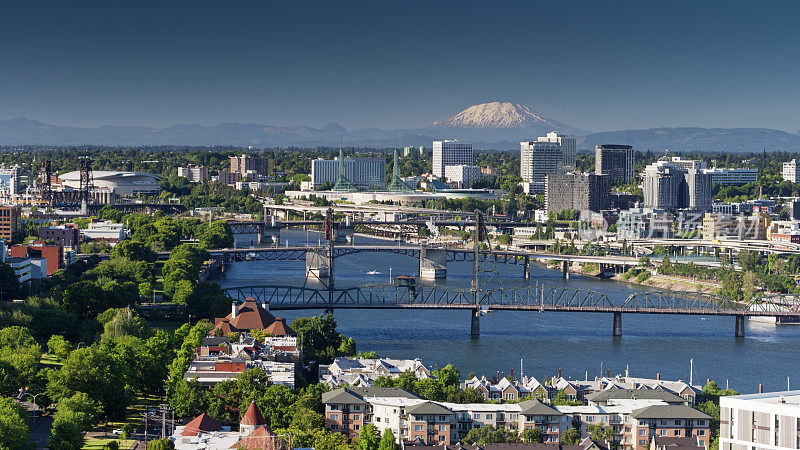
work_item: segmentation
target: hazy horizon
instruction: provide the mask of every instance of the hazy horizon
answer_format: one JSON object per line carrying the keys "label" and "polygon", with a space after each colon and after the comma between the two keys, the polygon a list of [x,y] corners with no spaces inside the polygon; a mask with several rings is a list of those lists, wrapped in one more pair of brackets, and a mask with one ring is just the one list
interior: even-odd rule
{"label": "hazy horizon", "polygon": [[787,1],[770,2],[770,7],[743,1],[717,2],[679,1],[661,4],[637,2],[495,2],[490,5],[449,2],[360,3],[296,2],[290,4],[251,2],[141,2],[125,4],[89,0],[75,4],[45,0],[1,5],[0,12],[8,19],[0,29],[0,39],[9,44],[0,48],[0,121],[22,117],[51,124],[94,128],[109,125],[165,128],[177,124],[215,125],[230,122],[287,126],[304,125],[319,128],[333,121],[350,130],[364,128],[417,128],[478,103],[498,100],[524,104],[563,123],[588,131],[602,131],[683,126],[719,128],[771,128],[796,133],[800,127],[800,61],[793,57],[796,38],[794,19],[800,12],[800,4]]}

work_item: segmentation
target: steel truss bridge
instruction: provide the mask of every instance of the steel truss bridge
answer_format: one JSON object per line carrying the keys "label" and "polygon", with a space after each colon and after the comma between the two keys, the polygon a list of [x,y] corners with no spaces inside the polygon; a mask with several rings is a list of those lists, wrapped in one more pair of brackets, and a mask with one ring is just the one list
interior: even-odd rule
{"label": "steel truss bridge", "polygon": [[[483,262],[488,258],[495,263],[528,265],[531,259],[542,259],[560,261],[570,261],[608,265],[620,265],[633,267],[638,265],[638,259],[632,257],[612,256],[600,256],[566,255],[538,252],[485,251],[481,250],[479,254],[479,262]],[[221,256],[232,262],[260,260],[275,261],[301,261],[305,260],[307,252],[326,252],[326,247],[314,246],[312,247],[272,247],[211,250],[212,255]],[[359,253],[374,252],[393,253],[420,259],[421,246],[411,246],[337,245],[333,251],[333,258]],[[426,247],[425,251],[446,251],[447,262],[474,262],[475,254],[474,250],[470,249],[447,247]]]}
{"label": "steel truss bridge", "polygon": [[800,316],[800,299],[786,296],[779,301],[771,297],[759,298],[740,304],[718,295],[693,292],[643,292],[633,293],[623,300],[613,300],[605,294],[596,291],[540,284],[533,286],[487,289],[461,289],[450,287],[419,285],[408,286],[389,284],[329,289],[322,287],[271,285],[237,287],[224,290],[231,300],[240,301],[250,298],[269,305],[270,310],[323,309],[329,312],[338,309],[462,309],[471,311],[471,334],[479,335],[479,317],[491,311],[541,311],[613,313],[613,336],[622,336],[621,313],[735,316],[735,336],[744,337],[744,316]]}

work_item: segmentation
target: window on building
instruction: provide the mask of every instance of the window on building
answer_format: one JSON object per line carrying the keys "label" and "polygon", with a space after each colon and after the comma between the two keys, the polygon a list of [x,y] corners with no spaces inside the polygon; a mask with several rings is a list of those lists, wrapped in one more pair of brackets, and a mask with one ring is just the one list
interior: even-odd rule
{"label": "window on building", "polygon": [[338,425],[336,424],[332,424],[330,427],[331,430],[334,431],[338,430]]}
{"label": "window on building", "polygon": [[359,414],[355,414],[352,416],[353,420],[360,420],[360,416]]}
{"label": "window on building", "polygon": [[698,430],[697,435],[700,436],[705,436],[705,430]]}
{"label": "window on building", "polygon": [[780,419],[779,421],[780,416],[776,414],[774,418],[774,446],[779,446],[779,439],[780,441],[779,434],[779,425]]}
{"label": "window on building", "polygon": [[447,426],[445,425],[439,425],[438,428],[439,431],[443,432],[447,431]]}
{"label": "window on building", "polygon": [[675,436],[681,436],[681,430],[675,430]]}
{"label": "window on building", "polygon": [[353,426],[353,430],[357,430],[355,431],[359,430],[360,426],[358,424],[354,424]]}
{"label": "window on building", "polygon": [[639,446],[644,446],[646,442],[645,440],[639,440]]}
{"label": "window on building", "polygon": [[509,414],[509,419],[512,420],[517,420],[518,416],[517,414]]}
{"label": "window on building", "polygon": [[419,432],[423,431],[423,426],[421,425],[414,425],[414,431],[418,431]]}
{"label": "window on building", "polygon": [[508,400],[513,400],[514,398],[514,394],[512,393],[506,393],[505,395],[505,399]]}
{"label": "window on building", "polygon": [[445,438],[446,437],[441,435],[439,436],[438,437],[440,442],[444,442]]}
{"label": "window on building", "polygon": [[662,418],[661,423],[661,425],[664,426],[668,425],[667,424],[667,420],[663,420]]}
{"label": "window on building", "polygon": [[667,430],[660,430],[660,435],[663,436],[667,436]]}
{"label": "window on building", "polygon": [[682,420],[675,420],[675,425],[678,426],[682,426]]}
{"label": "window on building", "polygon": [[335,421],[339,419],[338,414],[330,414],[329,419]]}
{"label": "window on building", "polygon": [[590,423],[594,422],[594,416],[587,416],[585,417],[586,421],[586,422]]}
{"label": "window on building", "polygon": [[481,415],[476,413],[475,415],[474,413],[474,419],[479,420],[480,420],[481,416]]}
{"label": "window on building", "polygon": [[333,410],[338,410],[340,409],[339,405],[333,404],[334,405],[330,405],[330,409]]}
{"label": "window on building", "polygon": [[488,420],[492,419],[492,414],[487,414],[486,413],[485,418]]}
{"label": "window on building", "polygon": [[445,421],[446,419],[447,418],[443,415],[440,415],[439,417],[439,421]]}
{"label": "window on building", "polygon": [[359,411],[360,409],[360,405],[354,405],[353,408],[354,411]]}
{"label": "window on building", "polygon": [[646,430],[644,429],[640,429],[638,432],[639,436],[645,436],[646,434]]}

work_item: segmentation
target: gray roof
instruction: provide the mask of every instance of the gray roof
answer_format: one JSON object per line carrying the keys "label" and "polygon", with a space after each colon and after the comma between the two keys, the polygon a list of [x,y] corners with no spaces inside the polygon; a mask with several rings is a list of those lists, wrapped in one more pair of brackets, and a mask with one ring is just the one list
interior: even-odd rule
{"label": "gray roof", "polygon": [[685,399],[675,394],[662,389],[610,389],[586,395],[586,400],[594,402],[602,402],[614,399],[649,399],[662,400],[667,403],[686,403]]}
{"label": "gray roof", "polygon": [[631,417],[639,419],[711,419],[711,416],[693,408],[683,405],[653,405],[635,410],[631,413]]}
{"label": "gray roof", "polygon": [[532,399],[530,400],[526,400],[519,403],[521,409],[520,413],[524,415],[562,415],[562,413],[537,399]]}
{"label": "gray roof", "polygon": [[230,345],[230,338],[226,337],[204,337],[203,342],[203,346],[220,346],[224,344]]}
{"label": "gray roof", "polygon": [[426,414],[431,415],[448,415],[452,413],[452,411],[445,407],[436,403],[429,401],[410,407],[406,409],[407,414],[420,415]]}
{"label": "gray roof", "polygon": [[363,397],[400,397],[416,399],[418,397],[412,393],[402,389],[392,387],[388,388],[372,387],[345,387],[326,392],[322,394],[322,402],[328,404],[367,404]]}
{"label": "gray roof", "polygon": [[654,438],[656,446],[668,448],[671,450],[690,449],[701,449],[705,446],[699,445],[697,437],[679,437],[655,436]]}

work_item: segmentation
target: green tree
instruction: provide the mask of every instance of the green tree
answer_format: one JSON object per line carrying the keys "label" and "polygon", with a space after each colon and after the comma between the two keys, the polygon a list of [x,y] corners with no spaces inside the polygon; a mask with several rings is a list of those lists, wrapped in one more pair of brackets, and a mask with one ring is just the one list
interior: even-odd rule
{"label": "green tree", "polygon": [[588,425],[587,430],[592,440],[598,442],[610,442],[613,440],[614,434],[612,427],[608,427],[602,422],[598,424],[592,424]]}
{"label": "green tree", "polygon": [[28,441],[29,437],[28,418],[28,413],[10,398],[6,397],[0,397],[0,436],[2,439],[0,443],[0,447],[11,450],[20,450],[30,448]]}
{"label": "green tree", "polygon": [[523,431],[522,436],[525,442],[530,443],[544,443],[544,434],[539,428],[534,426],[535,427],[527,428]]}
{"label": "green tree", "polygon": [[753,298],[755,294],[758,290],[757,283],[757,277],[752,271],[748,270],[743,274],[742,279],[742,295],[744,300],[749,300]]}
{"label": "green tree", "polygon": [[[97,347],[90,347],[77,349],[71,353],[62,366],[60,370],[52,372],[47,385],[47,393],[54,401],[59,401],[63,398],[72,396],[77,392],[85,392],[92,399],[102,403],[105,414],[112,418],[120,418],[124,416],[127,400],[124,380],[120,375],[124,370],[112,356]],[[137,362],[130,362],[135,370]]]}
{"label": "green tree", "polygon": [[560,442],[565,445],[577,445],[580,440],[580,433],[576,428],[571,428],[567,430],[561,435]]}
{"label": "green tree", "polygon": [[133,309],[126,307],[127,308],[110,309],[98,316],[98,320],[103,324],[103,339],[116,339],[125,336],[145,337],[148,332],[147,322],[137,313]]}
{"label": "green tree", "polygon": [[384,432],[382,437],[379,443],[378,450],[398,450],[399,448],[398,443],[397,445],[396,439],[391,429],[387,428]]}
{"label": "green tree", "polygon": [[380,435],[375,426],[371,424],[366,424],[361,430],[358,437],[355,448],[358,450],[378,450],[380,439]]}
{"label": "green tree", "polygon": [[157,440],[150,441],[147,446],[147,450],[174,450],[175,446],[173,442],[169,439],[155,439]]}
{"label": "green tree", "polygon": [[84,433],[81,427],[81,423],[80,419],[74,412],[68,411],[58,411],[55,415],[51,431],[51,435],[48,448],[52,450],[78,450],[82,448],[85,442]]}
{"label": "green tree", "polygon": [[52,335],[47,343],[48,352],[53,355],[60,359],[65,359],[69,354],[72,350],[72,346],[63,336],[59,335]]}
{"label": "green tree", "polygon": [[87,394],[82,392],[77,392],[70,397],[64,397],[58,403],[57,411],[61,413],[68,411],[74,413],[74,417],[79,423],[84,431],[88,431],[95,426],[100,423],[103,416],[103,410],[101,405],[97,402],[89,398]]}

